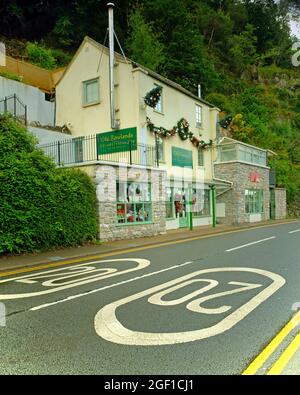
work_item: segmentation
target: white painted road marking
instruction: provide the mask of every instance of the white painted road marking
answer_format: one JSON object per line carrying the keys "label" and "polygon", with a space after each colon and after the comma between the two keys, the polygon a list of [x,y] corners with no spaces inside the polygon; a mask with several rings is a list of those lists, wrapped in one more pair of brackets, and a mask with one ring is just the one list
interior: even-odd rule
{"label": "white painted road marking", "polygon": [[267,241],[277,238],[274,236],[271,237],[263,239],[243,245],[229,249],[226,250],[226,252],[230,252],[243,248],[250,246]]}
{"label": "white painted road marking", "polygon": [[[6,279],[0,281],[0,285],[4,283],[15,282],[20,282],[29,285],[36,283],[43,278],[47,280],[40,283],[42,286],[50,288],[45,290],[18,294],[6,294],[0,295],[0,300],[7,300],[25,298],[44,295],[75,287],[97,281],[117,276],[123,274],[143,269],[150,265],[150,261],[145,259],[129,258],[124,259],[113,259],[91,262],[84,264],[71,266],[66,268],[45,271],[40,273]],[[113,268],[98,268],[94,266],[97,264],[132,262],[138,265],[130,269],[120,270]],[[63,282],[61,280],[69,280]],[[70,278],[74,278],[71,281]]]}
{"label": "white painted road marking", "polygon": [[[161,345],[165,345],[190,342],[200,340],[220,334],[230,329],[272,295],[285,284],[285,279],[277,274],[263,270],[251,268],[230,267],[228,268],[217,268],[200,270],[143,291],[109,304],[99,310],[94,319],[95,331],[99,336],[108,341],[120,344],[146,346]],[[116,315],[116,311],[119,307],[140,299],[149,296],[150,301],[158,303],[162,296],[161,290],[168,288],[170,293],[177,284],[190,281],[194,277],[209,273],[219,273],[221,272],[248,272],[262,275],[273,280],[271,284],[265,288],[259,293],[216,324],[210,327],[184,332],[158,333],[135,331],[126,328],[118,319]],[[188,296],[191,297],[195,296],[195,291]],[[205,280],[213,284],[212,280]],[[215,293],[215,297],[221,296]],[[176,302],[181,303],[180,299]],[[161,305],[165,306],[165,302]],[[255,286],[249,284],[248,286]]]}
{"label": "white painted road marking", "polygon": [[31,308],[29,309],[32,311],[40,310],[41,309],[61,303],[71,300],[75,299],[92,294],[98,292],[121,285],[142,279],[157,274],[177,268],[188,265],[194,263],[192,262],[185,262],[185,263],[172,266],[172,267],[167,268],[157,271],[153,272],[137,277],[127,280],[126,280],[110,285],[99,288],[79,294],[75,295],[53,302],[41,305]]}
{"label": "white painted road marking", "polygon": [[296,229],[298,230],[290,231],[289,234],[293,234],[299,232],[300,232],[300,229]]}

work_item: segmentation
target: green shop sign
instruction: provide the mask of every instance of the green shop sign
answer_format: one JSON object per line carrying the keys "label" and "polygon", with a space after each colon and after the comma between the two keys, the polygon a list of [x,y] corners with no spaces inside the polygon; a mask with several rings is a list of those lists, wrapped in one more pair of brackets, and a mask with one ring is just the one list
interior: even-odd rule
{"label": "green shop sign", "polygon": [[185,167],[193,168],[193,158],[192,151],[176,147],[172,147],[172,166]]}
{"label": "green shop sign", "polygon": [[119,130],[97,134],[97,155],[109,154],[110,153],[125,152],[130,150],[137,150],[137,128],[135,127],[133,128],[121,129]]}

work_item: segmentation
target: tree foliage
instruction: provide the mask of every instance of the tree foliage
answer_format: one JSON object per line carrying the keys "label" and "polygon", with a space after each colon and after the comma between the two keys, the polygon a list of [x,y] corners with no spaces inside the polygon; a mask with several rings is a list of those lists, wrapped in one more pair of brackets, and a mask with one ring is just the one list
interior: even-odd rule
{"label": "tree foliage", "polygon": [[158,36],[154,31],[152,24],[145,22],[141,11],[139,8],[135,8],[130,14],[129,19],[129,35],[126,42],[126,47],[131,58],[138,63],[155,71],[162,67],[165,61],[164,46],[159,40]]}

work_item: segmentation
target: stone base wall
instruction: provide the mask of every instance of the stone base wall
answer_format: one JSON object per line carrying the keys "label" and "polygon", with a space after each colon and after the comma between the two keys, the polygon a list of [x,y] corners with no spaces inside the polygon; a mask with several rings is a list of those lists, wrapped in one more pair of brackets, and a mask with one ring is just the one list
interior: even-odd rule
{"label": "stone base wall", "polygon": [[[217,197],[217,203],[225,203],[225,217],[218,217],[217,219],[218,223],[229,224],[238,224],[248,222],[268,220],[270,217],[270,203],[269,180],[269,169],[239,162],[232,162],[228,163],[214,164],[215,173],[215,177],[224,180],[233,182],[232,189]],[[251,215],[245,212],[245,189],[262,189],[264,192],[264,212],[260,215]],[[251,176],[255,172],[258,176],[253,183]]]}
{"label": "stone base wall", "polygon": [[287,213],[286,194],[286,190],[282,188],[276,188],[274,189],[275,197],[275,219],[284,219],[287,217]]}
{"label": "stone base wall", "polygon": [[[134,166],[126,167],[121,167],[112,165],[98,164],[85,169],[85,170],[94,180],[96,186],[97,198],[97,207],[99,222],[99,239],[102,241],[109,241],[151,236],[166,233],[166,228],[164,194],[164,188],[165,172],[157,169],[148,169]],[[147,224],[140,223],[118,224],[117,221],[116,182],[119,181],[146,181],[151,183],[152,189],[152,222]]]}

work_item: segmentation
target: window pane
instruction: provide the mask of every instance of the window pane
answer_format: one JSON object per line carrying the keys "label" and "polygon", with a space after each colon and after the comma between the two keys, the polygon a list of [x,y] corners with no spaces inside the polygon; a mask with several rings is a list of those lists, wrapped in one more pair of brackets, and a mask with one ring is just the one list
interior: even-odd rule
{"label": "window pane", "polygon": [[196,126],[201,126],[202,122],[202,107],[198,105],[196,105]]}
{"label": "window pane", "polygon": [[[162,92],[161,90],[161,94],[160,98],[155,107],[155,110],[159,112],[162,112]],[[160,85],[155,85],[155,87],[157,87]]]}
{"label": "window pane", "polygon": [[151,205],[150,203],[146,203],[140,206],[137,203],[137,213],[139,213],[139,216],[143,222],[151,221],[152,217],[151,216]]}
{"label": "window pane", "polygon": [[124,223],[126,222],[126,218],[125,215],[126,209],[125,204],[117,204],[117,222],[120,223]]}
{"label": "window pane", "polygon": [[264,195],[263,190],[245,190],[245,212],[250,214],[255,213],[263,213],[264,211]]}
{"label": "window pane", "polygon": [[117,183],[117,201],[120,202],[126,202],[127,200],[127,196],[126,183]]}
{"label": "window pane", "polygon": [[204,166],[204,153],[202,149],[198,149],[198,166]]}
{"label": "window pane", "polygon": [[135,222],[135,208],[133,204],[129,204],[127,205],[126,206],[126,217],[127,223]]}
{"label": "window pane", "polygon": [[166,218],[170,219],[174,218],[173,209],[173,204],[172,200],[171,202],[168,201],[164,204],[166,204]]}
{"label": "window pane", "polygon": [[88,81],[84,83],[85,93],[85,102],[86,104],[95,102],[99,101],[99,86],[98,79],[92,81]]}

